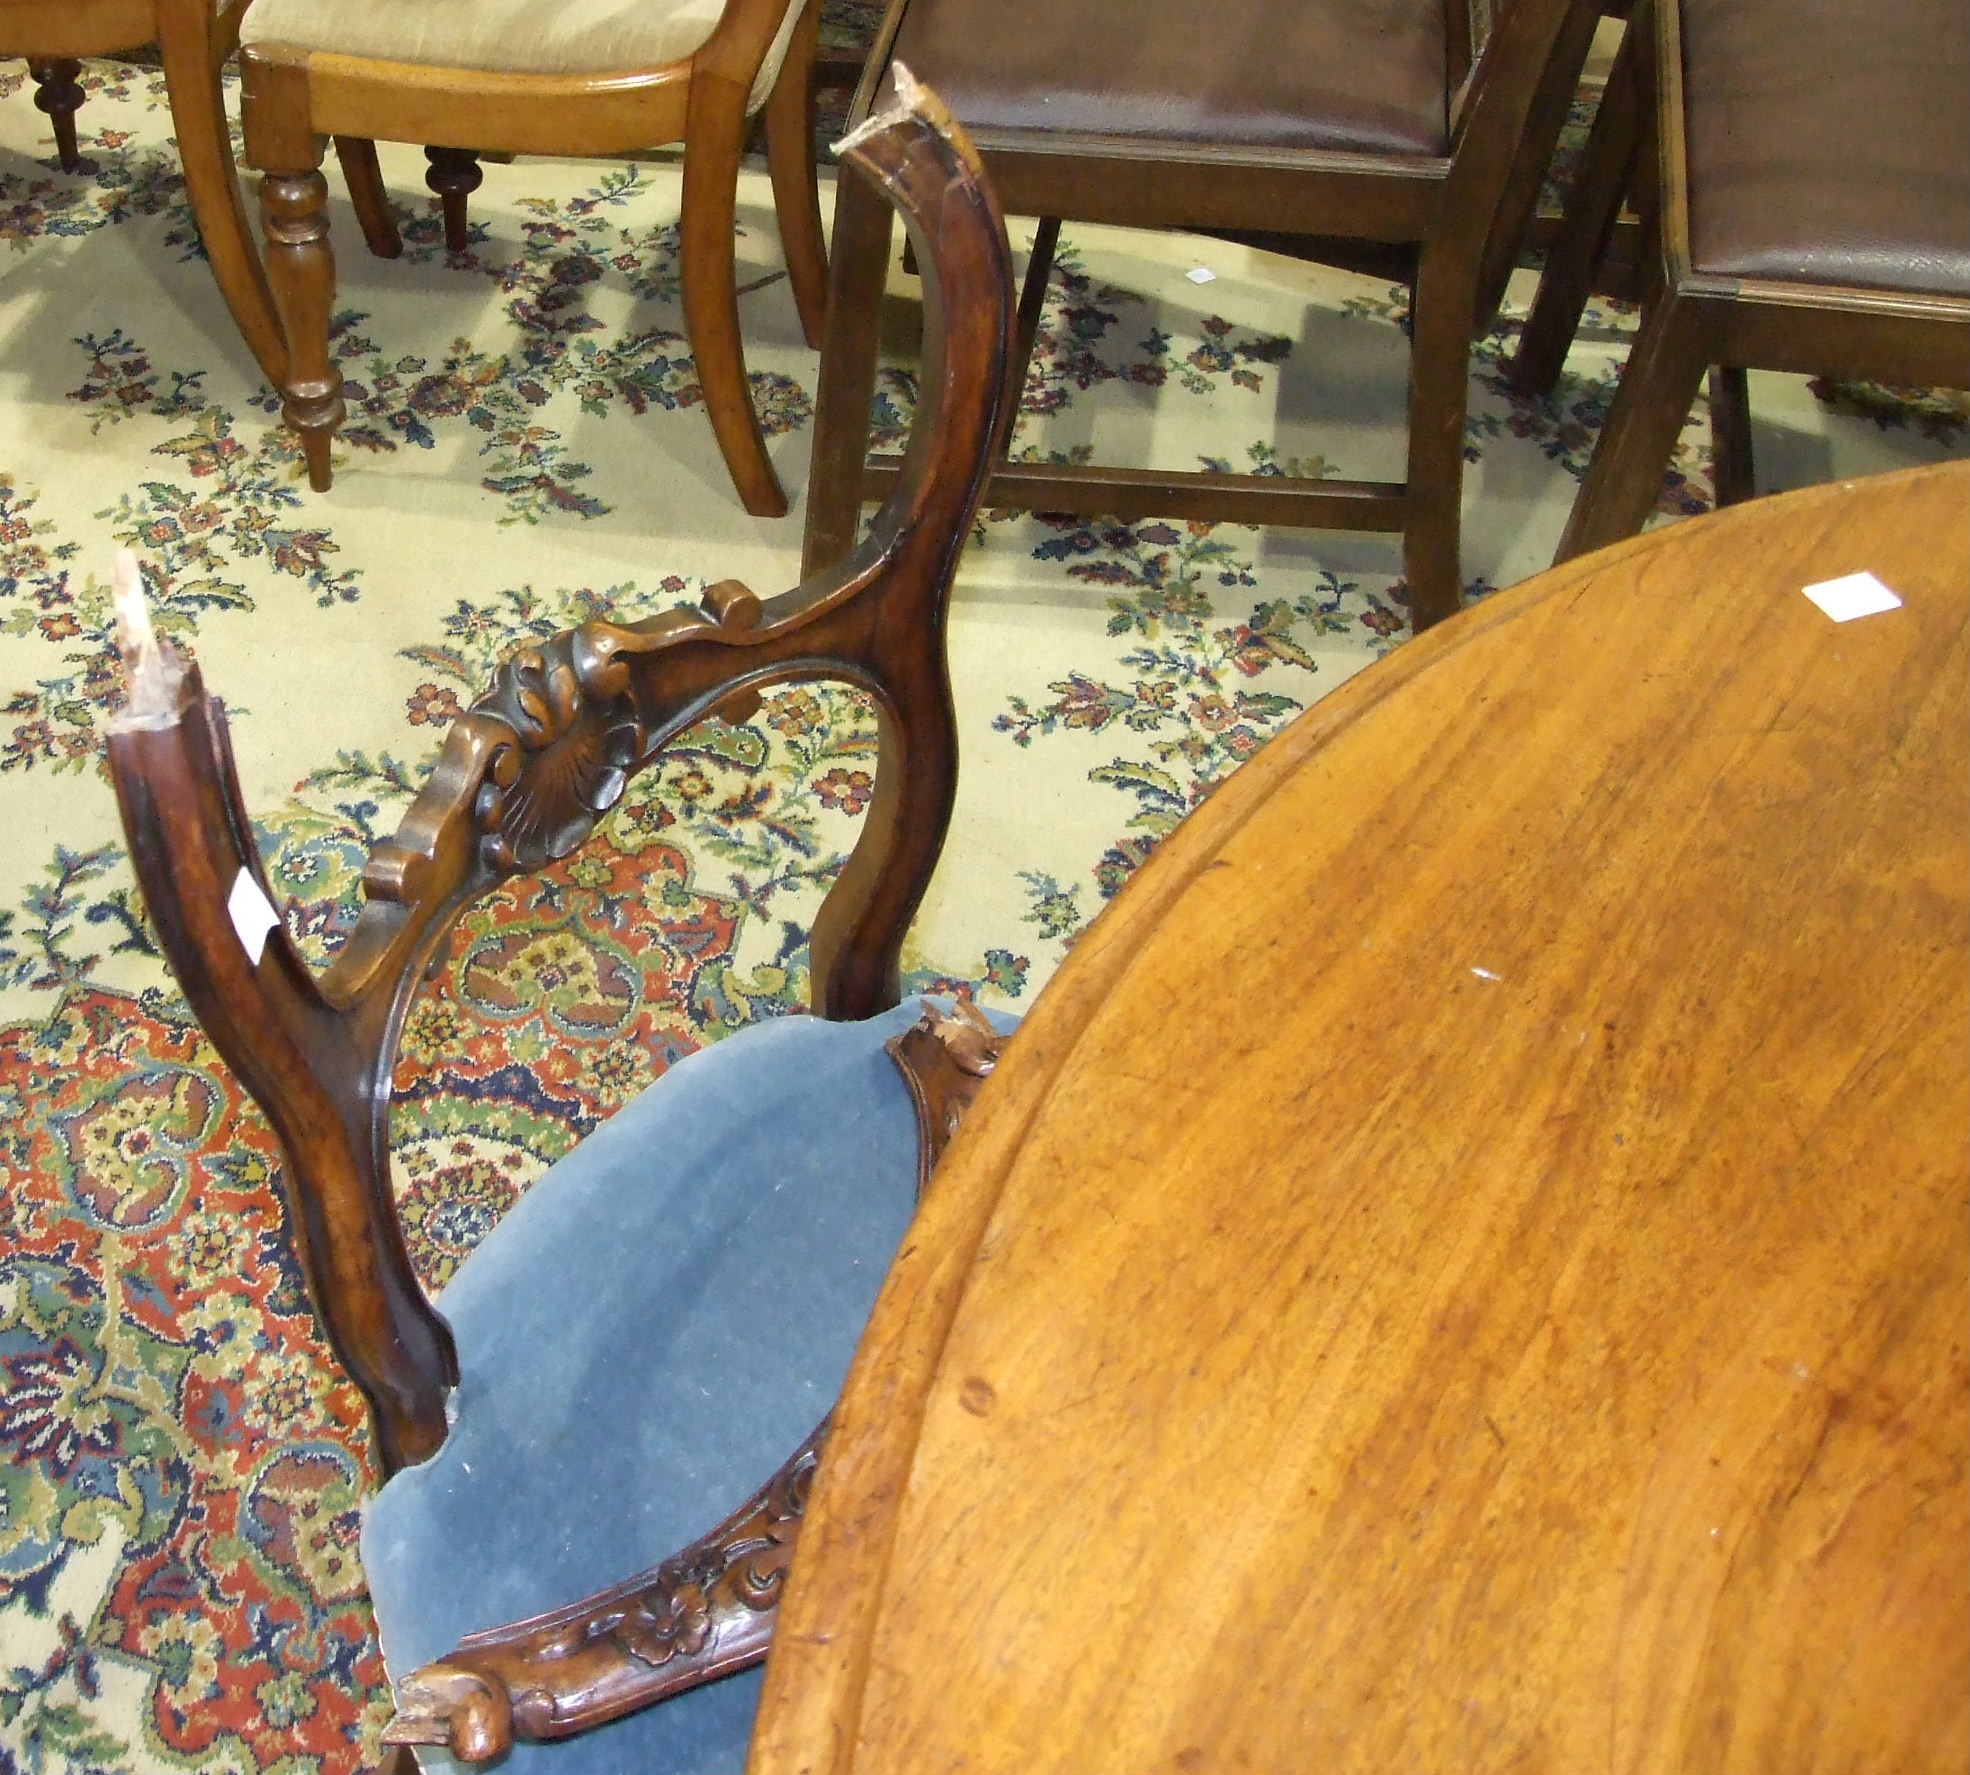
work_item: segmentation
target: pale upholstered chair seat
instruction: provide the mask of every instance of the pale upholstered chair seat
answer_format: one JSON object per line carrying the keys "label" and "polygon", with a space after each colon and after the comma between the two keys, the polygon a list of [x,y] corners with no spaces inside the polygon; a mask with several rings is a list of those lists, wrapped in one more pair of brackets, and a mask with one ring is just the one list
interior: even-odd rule
{"label": "pale upholstered chair seat", "polygon": [[[387,1664],[394,1679],[446,1655],[464,1635],[580,1600],[708,1531],[771,1476],[831,1408],[881,1283],[915,1209],[919,1143],[916,1109],[883,1043],[919,1020],[924,1001],[914,998],[868,1021],[840,1023],[796,1016],[753,1027],[678,1064],[541,1178],[465,1262],[438,1302],[457,1339],[461,1373],[450,1434],[433,1459],[397,1473],[366,1508],[361,1548]],[[504,1775],[740,1775],[762,1674],[757,1668],[672,1697],[607,1726],[556,1742],[519,1742],[495,1767]],[[426,1768],[463,1769],[447,1753],[422,1750]]]}
{"label": "pale upholstered chair seat", "polygon": [[[381,61],[499,73],[575,76],[659,68],[687,60],[708,41],[726,8],[726,0],[578,0],[544,5],[534,0],[256,0],[241,24],[242,44],[278,44]],[[750,108],[757,109],[770,94],[800,9],[790,5],[751,91]]]}
{"label": "pale upholstered chair seat", "polygon": [[826,260],[816,185],[812,73],[821,0],[255,0],[243,18],[240,57],[245,161],[263,175],[268,267],[289,349],[282,413],[300,439],[310,487],[324,493],[332,484],[331,442],[343,419],[342,374],[327,342],[335,279],[319,171],[325,139],[333,138],[373,253],[393,258],[402,250],[374,145],[377,140],[423,145],[432,165],[425,181],[443,204],[445,245],[458,253],[472,243],[466,211],[482,153],[615,156],[682,142],[685,146],[679,232],[683,307],[705,410],[743,505],[756,517],[784,516],[789,502],[767,450],[740,339],[735,246],[739,171],[755,115],[763,113],[768,166],[790,283],[805,337],[818,345],[826,297]]}

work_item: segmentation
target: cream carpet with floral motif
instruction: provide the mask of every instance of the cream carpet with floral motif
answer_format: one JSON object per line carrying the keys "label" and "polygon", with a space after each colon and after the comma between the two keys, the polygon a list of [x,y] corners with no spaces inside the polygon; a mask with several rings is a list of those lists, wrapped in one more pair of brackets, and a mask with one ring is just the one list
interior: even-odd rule
{"label": "cream carpet with floral motif", "polygon": [[[754,522],[735,505],[702,410],[678,302],[675,165],[532,162],[488,167],[470,252],[445,254],[414,151],[385,152],[410,244],[400,263],[369,260],[338,196],[339,349],[352,409],[331,494],[312,495],[195,249],[155,75],[94,63],[82,119],[91,170],[61,174],[18,65],[0,75],[0,1216],[0,1771],[355,1771],[387,1709],[353,1538],[370,1459],[357,1401],[313,1330],[279,1236],[271,1137],[185,1016],[135,902],[98,744],[114,692],[105,579],[119,542],[143,555],[163,625],[193,647],[230,708],[245,788],[291,928],[317,958],[347,929],[364,846],[390,831],[444,729],[507,648],[599,612],[633,617],[732,576],[771,593],[795,574],[800,521]],[[944,866],[906,958],[913,975],[1029,1005],[1078,933],[1179,818],[1282,723],[1406,637],[1394,541],[1163,522],[1054,521],[994,514],[964,560],[951,639],[964,735],[963,793]],[[701,731],[614,817],[622,858],[586,858],[478,909],[411,1028],[397,1145],[406,1224],[434,1287],[540,1169],[675,1055],[801,1000],[804,921],[869,799],[872,737],[851,698],[806,688],[770,699],[752,727]],[[1389,287],[1209,242],[1077,228],[1061,256],[1018,446],[1117,461],[1397,476],[1405,354]],[[1599,309],[1553,403],[1515,402],[1500,390],[1512,314],[1475,359],[1465,560],[1476,593],[1546,564],[1610,390],[1627,320]],[[1761,473],[1777,487],[1966,451],[1964,404],[1756,378]],[[789,489],[805,482],[816,360],[800,344],[762,177],[742,189],[741,284],[755,390]],[[1705,434],[1693,423],[1663,504],[1670,516],[1707,505]],[[896,371],[883,396],[900,421],[911,385]]]}

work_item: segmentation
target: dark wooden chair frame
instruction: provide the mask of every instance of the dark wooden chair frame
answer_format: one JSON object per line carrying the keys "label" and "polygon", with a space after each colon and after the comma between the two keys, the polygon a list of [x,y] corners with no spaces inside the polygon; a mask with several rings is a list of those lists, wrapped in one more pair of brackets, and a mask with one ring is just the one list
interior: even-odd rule
{"label": "dark wooden chair frame", "polygon": [[1480,281],[1479,323],[1488,326],[1501,305],[1508,280],[1526,248],[1550,249],[1560,233],[1559,219],[1538,214],[1539,199],[1575,100],[1580,93],[1598,27],[1604,18],[1627,19],[1632,0],[1600,0],[1597,5],[1570,10],[1561,27],[1535,95],[1486,246]]}
{"label": "dark wooden chair frame", "polygon": [[[987,506],[1094,513],[1127,519],[1155,515],[1401,533],[1414,622],[1419,629],[1454,612],[1461,602],[1460,516],[1470,339],[1504,275],[1486,253],[1531,122],[1556,135],[1560,118],[1548,67],[1584,57],[1600,7],[1582,0],[1517,0],[1503,9],[1455,116],[1449,157],[1232,149],[1205,143],[1116,143],[1028,130],[971,132],[1006,211],[1043,218],[1022,291],[1013,366],[1015,386],[1024,386],[1059,220],[1297,238],[1307,256],[1347,264],[1366,259],[1410,281],[1413,311],[1406,483],[997,462],[986,498]],[[810,571],[845,554],[854,540],[864,500],[881,496],[899,471],[895,457],[866,454],[891,227],[886,203],[862,178],[844,173],[837,185],[827,340],[823,355],[803,559]],[[850,118],[871,108],[908,0],[893,0]],[[1515,209],[1528,208],[1521,183]]]}
{"label": "dark wooden chair frame", "polygon": [[[1527,396],[1552,393],[1590,297],[1597,291],[1640,300],[1651,299],[1660,285],[1661,264],[1657,224],[1653,211],[1657,181],[1639,176],[1641,167],[1655,158],[1654,13],[1650,0],[1637,0],[1602,92],[1559,227],[1549,239],[1535,299],[1506,372],[1509,385]],[[1642,239],[1633,278],[1618,290],[1605,274],[1625,202],[1637,208]]]}
{"label": "dark wooden chair frame", "polygon": [[[678,142],[685,143],[681,263],[686,324],[713,431],[747,512],[777,518],[788,509],[751,397],[739,327],[733,243],[738,170],[747,135],[749,93],[786,12],[781,0],[731,0],[712,37],[689,58],[663,67],[571,76],[495,73],[323,54],[273,43],[249,43],[241,57],[246,160],[261,172],[268,268],[293,350],[282,414],[301,439],[311,486],[328,489],[332,439],[344,416],[342,377],[328,347],[334,278],[321,171],[324,137],[332,137],[373,254],[395,258],[402,250],[383,190],[373,145],[376,139],[430,143],[431,185],[444,201],[448,241],[463,246],[466,196],[478,183],[477,153],[609,155]],[[819,0],[795,0],[803,8],[765,112],[769,169],[790,280],[807,341],[818,348],[825,320],[826,264],[815,172],[812,70],[818,32]]]}
{"label": "dark wooden chair frame", "polygon": [[248,348],[268,380],[278,383],[286,370],[282,324],[247,219],[230,146],[220,72],[237,47],[239,25],[248,0],[216,6],[209,0],[0,0],[0,58],[26,57],[37,86],[35,104],[52,120],[61,166],[72,173],[82,167],[75,117],[85,93],[78,80],[81,60],[157,43],[192,210],[214,277]]}
{"label": "dark wooden chair frame", "polygon": [[1568,211],[1564,235],[1548,264],[1510,375],[1524,392],[1545,392],[1555,383],[1625,192],[1635,189],[1644,223],[1655,235],[1641,327],[1555,557],[1564,560],[1639,532],[1653,508],[1678,437],[1708,370],[1718,503],[1750,497],[1754,490],[1746,369],[1876,378],[1921,386],[1970,386],[1970,300],[1828,284],[1755,279],[1698,272],[1691,260],[1681,24],[1678,0],[1643,0],[1625,37]]}
{"label": "dark wooden chair frame", "polygon": [[[1010,250],[977,160],[933,97],[920,91],[844,143],[844,156],[891,194],[929,271],[926,391],[901,476],[870,533],[850,559],[766,600],[732,580],[711,587],[702,613],[674,612],[623,625],[598,620],[518,652],[448,735],[433,774],[396,835],[371,852],[360,919],[332,965],[318,978],[280,927],[256,964],[231,924],[227,900],[242,872],[267,890],[220,708],[170,644],[125,637],[130,704],[112,727],[108,757],[139,879],[167,957],[209,1037],[272,1121],[286,1159],[282,1179],[291,1235],[323,1328],[370,1406],[378,1457],[386,1472],[431,1456],[442,1443],[458,1362],[448,1328],[417,1285],[394,1206],[388,1163],[392,1074],[403,1021],[430,962],[466,906],[509,877],[567,856],[588,839],[629,780],[679,734],[714,713],[743,719],[767,685],[827,677],[867,691],[879,710],[878,785],[850,859],[820,907],[811,942],[812,1009],[826,1018],[864,1019],[899,1001],[899,950],[942,847],[956,788],[956,729],[944,648],[949,587],[978,506],[1001,416],[1012,314]],[[537,1620],[473,1636],[449,1659],[403,1682],[393,1741],[444,1742],[474,1761],[498,1753],[512,1736],[561,1737],[762,1658],[822,1431],[818,1430],[763,1490],[699,1542],[603,1595]]]}

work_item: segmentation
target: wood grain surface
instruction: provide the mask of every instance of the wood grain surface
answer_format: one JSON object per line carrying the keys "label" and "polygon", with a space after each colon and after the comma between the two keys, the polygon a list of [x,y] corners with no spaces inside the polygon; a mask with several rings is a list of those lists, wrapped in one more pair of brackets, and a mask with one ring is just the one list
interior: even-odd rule
{"label": "wood grain surface", "polygon": [[[1970,1160],[1970,466],[1960,464],[1755,502],[1566,565],[1416,641],[1317,705],[1190,819],[1084,939],[1035,1009],[957,1140],[878,1308],[841,1405],[784,1607],[751,1765],[755,1775],[1209,1771],[1929,1771],[1970,1761]],[[1904,595],[1901,610],[1835,626],[1799,588],[1866,567]]]}

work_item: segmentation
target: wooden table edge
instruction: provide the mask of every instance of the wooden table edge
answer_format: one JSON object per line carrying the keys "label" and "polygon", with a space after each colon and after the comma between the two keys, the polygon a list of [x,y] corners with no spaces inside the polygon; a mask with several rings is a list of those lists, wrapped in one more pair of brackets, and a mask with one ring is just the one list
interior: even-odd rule
{"label": "wooden table edge", "polygon": [[[1653,554],[1685,528],[1672,523],[1545,571],[1419,636],[1333,691],[1273,738],[1182,824],[1089,926],[1062,967],[1076,989],[1062,994],[1051,981],[1019,1028],[1011,1071],[1019,1080],[1036,1072],[1046,1083],[1020,1091],[1000,1077],[989,1082],[949,1151],[888,1278],[855,1357],[808,1507],[767,1669],[748,1775],[847,1775],[851,1771],[871,1642],[887,1589],[898,1512],[914,1462],[929,1391],[1005,1183],[1059,1076],[1046,1056],[1068,1053],[1140,951],[1137,934],[1157,921],[1266,803],[1276,783],[1385,700],[1534,609],[1575,594],[1634,557]],[[1773,503],[1825,506],[1855,494],[1970,476],[1970,464],[1952,461],[1810,487],[1732,506],[1691,520],[1714,528],[1769,523]],[[848,1595],[828,1590],[825,1579],[844,1560],[862,1568],[865,1577]]]}

